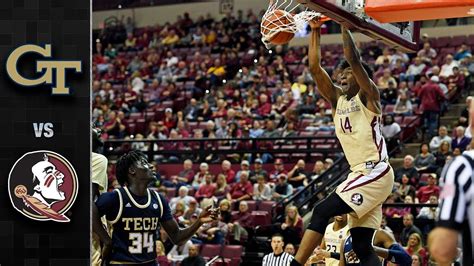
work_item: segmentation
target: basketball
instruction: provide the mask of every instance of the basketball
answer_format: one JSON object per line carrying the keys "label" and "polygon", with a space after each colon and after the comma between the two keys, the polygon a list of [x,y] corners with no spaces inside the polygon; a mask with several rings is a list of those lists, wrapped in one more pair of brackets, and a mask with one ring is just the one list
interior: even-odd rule
{"label": "basketball", "polygon": [[284,30],[285,26],[289,24],[294,23],[293,15],[283,10],[275,9],[277,10],[272,11],[268,16],[264,17],[261,25],[261,29],[263,36],[273,31],[277,31],[267,40],[271,43],[276,45],[280,45],[288,43],[294,36],[294,32],[286,31]]}

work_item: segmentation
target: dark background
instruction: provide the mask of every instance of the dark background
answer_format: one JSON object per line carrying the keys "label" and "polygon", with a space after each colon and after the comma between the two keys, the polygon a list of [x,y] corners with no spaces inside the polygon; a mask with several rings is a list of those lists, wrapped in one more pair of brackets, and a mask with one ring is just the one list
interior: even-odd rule
{"label": "dark background", "polygon": [[[90,50],[90,2],[85,0],[0,0],[0,7],[0,175],[0,265],[52,265],[89,265],[90,208]],[[71,219],[71,223],[44,222],[32,220],[22,215],[14,209],[8,196],[7,186],[8,174],[13,165],[24,153],[41,149],[49,150],[59,153],[69,160],[77,172],[79,180],[79,191],[76,201],[66,215]],[[66,83],[72,90],[73,96],[51,96],[51,86],[22,87],[13,83],[6,74],[5,65],[8,55],[17,47],[25,44],[52,44],[53,60],[82,60],[82,73],[66,72]],[[54,138],[34,138],[33,122],[40,123],[52,122],[54,126]],[[22,57],[18,69],[27,77],[34,78],[30,73],[35,64],[32,60],[40,58],[38,56]]]}

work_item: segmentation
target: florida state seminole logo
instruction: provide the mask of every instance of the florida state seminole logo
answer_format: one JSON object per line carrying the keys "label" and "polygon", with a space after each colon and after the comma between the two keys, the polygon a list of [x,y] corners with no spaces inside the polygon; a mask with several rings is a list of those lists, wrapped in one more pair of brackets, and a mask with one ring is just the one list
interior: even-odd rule
{"label": "florida state seminole logo", "polygon": [[70,208],[73,204],[76,198],[78,190],[78,177],[73,167],[68,160],[59,154],[49,151],[42,150],[27,153],[17,160],[10,172],[8,182],[9,195],[14,208],[27,217],[34,220],[45,221],[68,222],[71,220],[64,215]]}

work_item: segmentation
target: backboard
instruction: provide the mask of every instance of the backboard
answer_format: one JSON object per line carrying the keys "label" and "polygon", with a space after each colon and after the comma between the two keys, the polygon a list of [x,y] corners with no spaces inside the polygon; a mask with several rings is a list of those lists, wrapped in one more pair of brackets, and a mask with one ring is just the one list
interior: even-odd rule
{"label": "backboard", "polygon": [[420,22],[386,23],[381,23],[366,15],[364,11],[364,0],[296,0],[301,4],[306,7],[321,13],[327,16],[351,29],[356,29],[357,31],[369,36],[374,39],[383,41],[392,47],[400,49],[407,52],[414,52],[418,50],[418,45],[420,30]]}

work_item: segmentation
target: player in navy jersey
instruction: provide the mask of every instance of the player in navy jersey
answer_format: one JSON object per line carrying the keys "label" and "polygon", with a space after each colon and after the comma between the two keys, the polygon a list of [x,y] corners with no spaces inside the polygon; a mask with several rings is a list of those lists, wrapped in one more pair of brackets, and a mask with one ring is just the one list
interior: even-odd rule
{"label": "player in navy jersey", "polygon": [[[382,229],[380,229],[375,232],[373,239],[373,247],[376,253],[379,257],[384,259],[384,265],[386,265],[389,261],[398,265],[403,266],[410,266],[412,262],[410,255],[405,251],[401,245],[396,242],[392,235]],[[357,266],[361,265],[360,261],[357,256],[353,250],[352,237],[349,235],[341,245],[341,254],[330,254],[335,257],[340,256],[339,259],[340,261],[339,266]]]}
{"label": "player in navy jersey", "polygon": [[[211,206],[204,210],[197,221],[187,228],[181,229],[173,218],[168,202],[156,192],[148,188],[149,183],[155,180],[155,171],[142,152],[133,151],[122,156],[118,161],[116,167],[117,180],[123,187],[112,192],[102,194],[93,206],[93,230],[99,236],[103,246],[102,259],[106,265],[155,265],[156,253],[155,244],[158,225],[162,225],[174,244],[181,245],[191,238],[202,224],[209,222],[218,218],[218,209],[211,209]],[[100,222],[100,217],[105,216],[112,225],[112,239],[107,233]]]}

